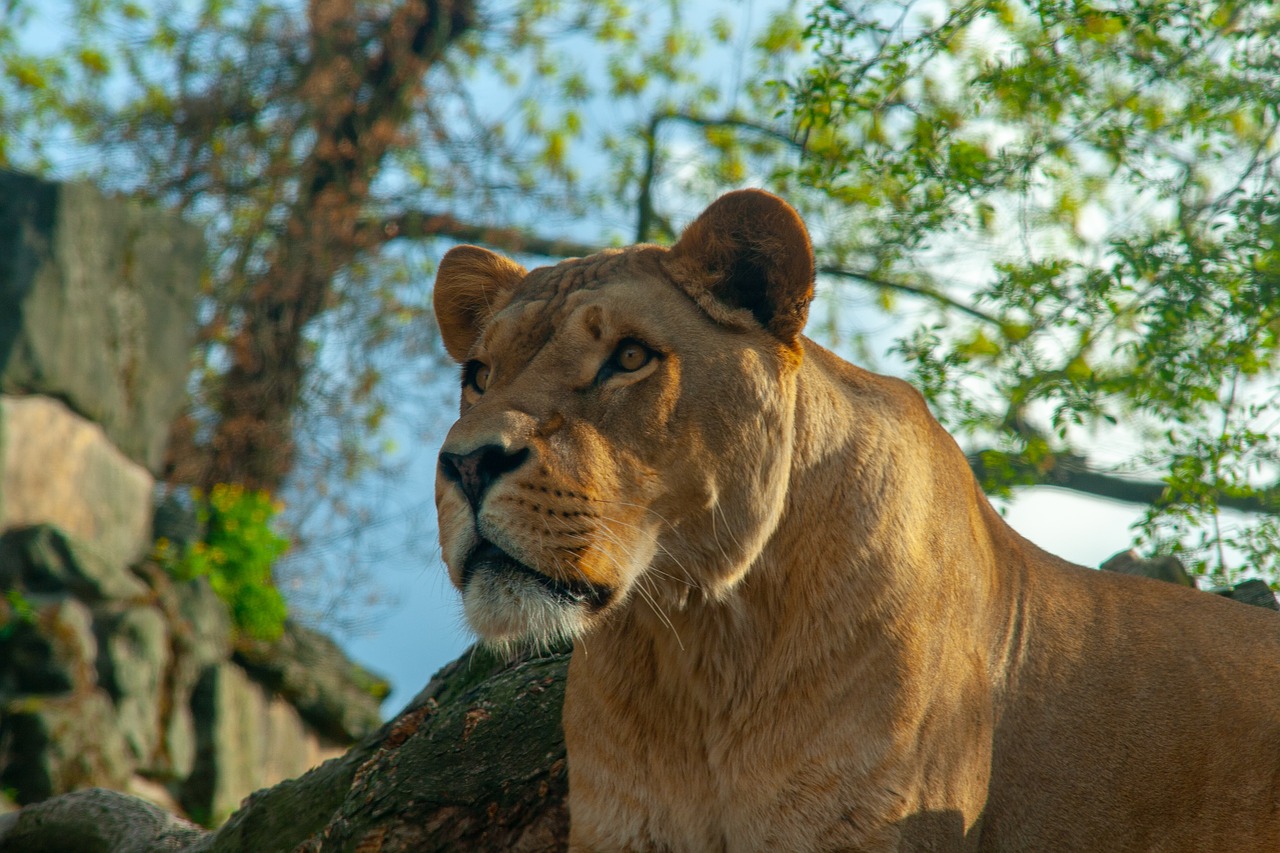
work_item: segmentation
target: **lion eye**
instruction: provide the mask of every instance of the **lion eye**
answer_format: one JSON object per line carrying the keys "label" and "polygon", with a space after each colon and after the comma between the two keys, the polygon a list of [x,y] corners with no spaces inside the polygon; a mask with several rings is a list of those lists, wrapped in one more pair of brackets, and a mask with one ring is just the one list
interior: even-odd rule
{"label": "lion eye", "polygon": [[469,385],[478,392],[482,393],[486,390],[490,375],[490,367],[479,361],[471,361],[466,366],[464,373],[464,384]]}
{"label": "lion eye", "polygon": [[624,340],[615,351],[613,359],[618,370],[625,372],[634,372],[647,364],[651,357],[651,351],[637,340]]}

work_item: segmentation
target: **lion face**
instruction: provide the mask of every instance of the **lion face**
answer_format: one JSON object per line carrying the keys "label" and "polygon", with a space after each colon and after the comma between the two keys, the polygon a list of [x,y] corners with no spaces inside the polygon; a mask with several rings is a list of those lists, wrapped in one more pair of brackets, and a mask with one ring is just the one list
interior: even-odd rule
{"label": "lion face", "polygon": [[[446,255],[437,280],[435,302],[446,347],[462,366],[461,413],[441,450],[435,490],[443,555],[472,627],[491,644],[572,638],[639,597],[655,607],[678,607],[692,595],[720,597],[743,577],[770,534],[783,508],[789,466],[798,339],[813,275],[808,243],[797,216],[777,217],[777,198],[748,190],[714,204],[671,251],[649,246],[610,252],[529,272],[483,249],[462,246]],[[803,261],[785,268],[761,261],[758,245],[762,238],[789,240]]]}

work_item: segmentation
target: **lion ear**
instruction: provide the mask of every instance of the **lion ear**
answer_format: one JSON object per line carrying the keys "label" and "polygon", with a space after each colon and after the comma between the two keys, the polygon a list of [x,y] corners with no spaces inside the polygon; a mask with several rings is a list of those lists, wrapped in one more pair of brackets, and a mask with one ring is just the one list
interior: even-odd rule
{"label": "lion ear", "polygon": [[694,299],[701,302],[704,293],[730,308],[747,309],[763,327],[787,344],[795,345],[807,319],[808,307],[813,295],[814,261],[808,233],[798,213],[781,198],[760,190],[749,189],[731,192],[714,201],[684,232],[672,250],[672,258],[682,273],[681,277]]}
{"label": "lion ear", "polygon": [[433,304],[445,348],[452,358],[460,363],[466,360],[488,320],[509,301],[512,292],[527,272],[516,262],[481,247],[464,245],[450,249],[441,260],[434,289]]}

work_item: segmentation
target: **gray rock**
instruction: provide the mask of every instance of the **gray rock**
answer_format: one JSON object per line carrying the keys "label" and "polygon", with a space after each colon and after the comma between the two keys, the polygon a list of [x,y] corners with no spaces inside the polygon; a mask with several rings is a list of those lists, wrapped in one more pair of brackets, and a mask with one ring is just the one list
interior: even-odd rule
{"label": "gray rock", "polygon": [[37,611],[34,621],[16,619],[0,637],[0,697],[11,697],[24,694],[58,694],[91,689],[96,685],[95,660],[97,656],[97,646],[89,609],[73,597],[25,596]]}
{"label": "gray rock", "polygon": [[32,806],[0,822],[0,846],[8,853],[152,853],[175,853],[188,849],[207,834],[206,830],[168,813],[153,804],[113,791],[93,787]]}
{"label": "gray rock", "polygon": [[190,544],[203,540],[205,533],[204,525],[200,521],[195,504],[188,494],[183,490],[166,494],[156,505],[153,517],[153,536],[157,539],[165,539],[171,543],[180,551]]}
{"label": "gray rock", "polygon": [[152,607],[136,607],[100,620],[102,654],[99,659],[100,680],[114,701],[119,729],[136,765],[144,771],[150,770],[160,744],[162,703],[162,690],[171,659],[168,628],[160,611]]}
{"label": "gray rock", "polygon": [[187,703],[171,707],[162,732],[161,750],[148,770],[154,776],[178,780],[185,779],[191,775],[195,767],[197,744],[195,723],[190,704],[190,694],[188,694]]}
{"label": "gray rock", "polygon": [[1274,610],[1280,610],[1275,594],[1265,581],[1256,578],[1243,581],[1232,586],[1210,588],[1209,591],[1242,603]]}
{"label": "gray rock", "polygon": [[200,577],[187,582],[176,584],[177,608],[182,623],[177,629],[179,638],[199,669],[228,660],[231,656],[231,619],[227,607],[212,589],[207,578]]}
{"label": "gray rock", "polygon": [[1100,565],[1100,569],[1121,573],[1142,576],[1195,588],[1195,582],[1186,571],[1180,560],[1176,557],[1169,555],[1146,559],[1133,550],[1128,550],[1114,555]]}
{"label": "gray rock", "polygon": [[162,463],[169,425],[183,402],[193,333],[193,309],[205,260],[201,231],[167,213],[125,199],[107,198],[88,184],[57,185],[33,177],[0,171],[0,389],[8,393],[39,393],[65,400],[74,410],[104,427],[108,435],[127,455],[156,473]]}
{"label": "gray rock", "polygon": [[322,734],[338,742],[349,743],[376,729],[381,723],[380,704],[390,690],[387,682],[350,660],[334,641],[321,633],[289,621],[282,637],[275,641],[241,641],[234,657],[253,677],[291,702],[303,717]]}
{"label": "gray rock", "polygon": [[97,550],[47,524],[7,532],[0,536],[0,588],[19,586],[30,592],[56,595],[68,592],[87,602],[98,602],[106,600],[132,600],[144,598],[149,593],[146,585],[124,565],[107,559]]}
{"label": "gray rock", "polygon": [[191,708],[193,691],[201,676],[211,667],[229,661],[231,654],[231,621],[226,607],[212,590],[207,579],[199,578],[187,582],[173,583],[166,577],[152,580],[158,593],[158,601],[166,617],[172,654],[163,705],[166,710],[161,724],[160,747],[147,771],[156,778],[183,779],[192,773],[195,764],[196,744],[195,723]]}
{"label": "gray rock", "polygon": [[207,669],[193,694],[192,705],[198,743],[196,765],[181,792],[181,800],[187,812],[203,822],[217,822],[231,814],[252,791],[301,774],[330,758],[342,754],[342,749],[317,738],[290,704],[272,696],[234,664],[226,663]]}
{"label": "gray rock", "polygon": [[10,701],[0,717],[0,787],[13,792],[17,802],[24,805],[84,787],[95,786],[121,788],[126,784],[134,769],[122,736],[117,729],[113,705],[103,690],[94,690],[55,697],[27,697]]}
{"label": "gray rock", "polygon": [[48,523],[67,532],[110,563],[122,566],[133,564],[151,544],[151,504],[154,481],[146,469],[119,452],[100,427],[71,412],[64,404],[49,398],[0,396],[0,419],[5,439],[0,449],[0,531]]}

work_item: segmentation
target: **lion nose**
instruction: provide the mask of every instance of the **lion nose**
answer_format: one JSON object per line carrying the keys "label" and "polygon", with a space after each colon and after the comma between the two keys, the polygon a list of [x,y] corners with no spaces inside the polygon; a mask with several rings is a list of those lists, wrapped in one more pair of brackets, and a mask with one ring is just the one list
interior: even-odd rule
{"label": "lion nose", "polygon": [[474,511],[478,511],[485,493],[493,482],[503,475],[518,468],[528,457],[529,451],[525,448],[512,452],[498,445],[491,444],[483,446],[465,454],[458,454],[442,450],[439,456],[440,468],[446,478],[458,483]]}

